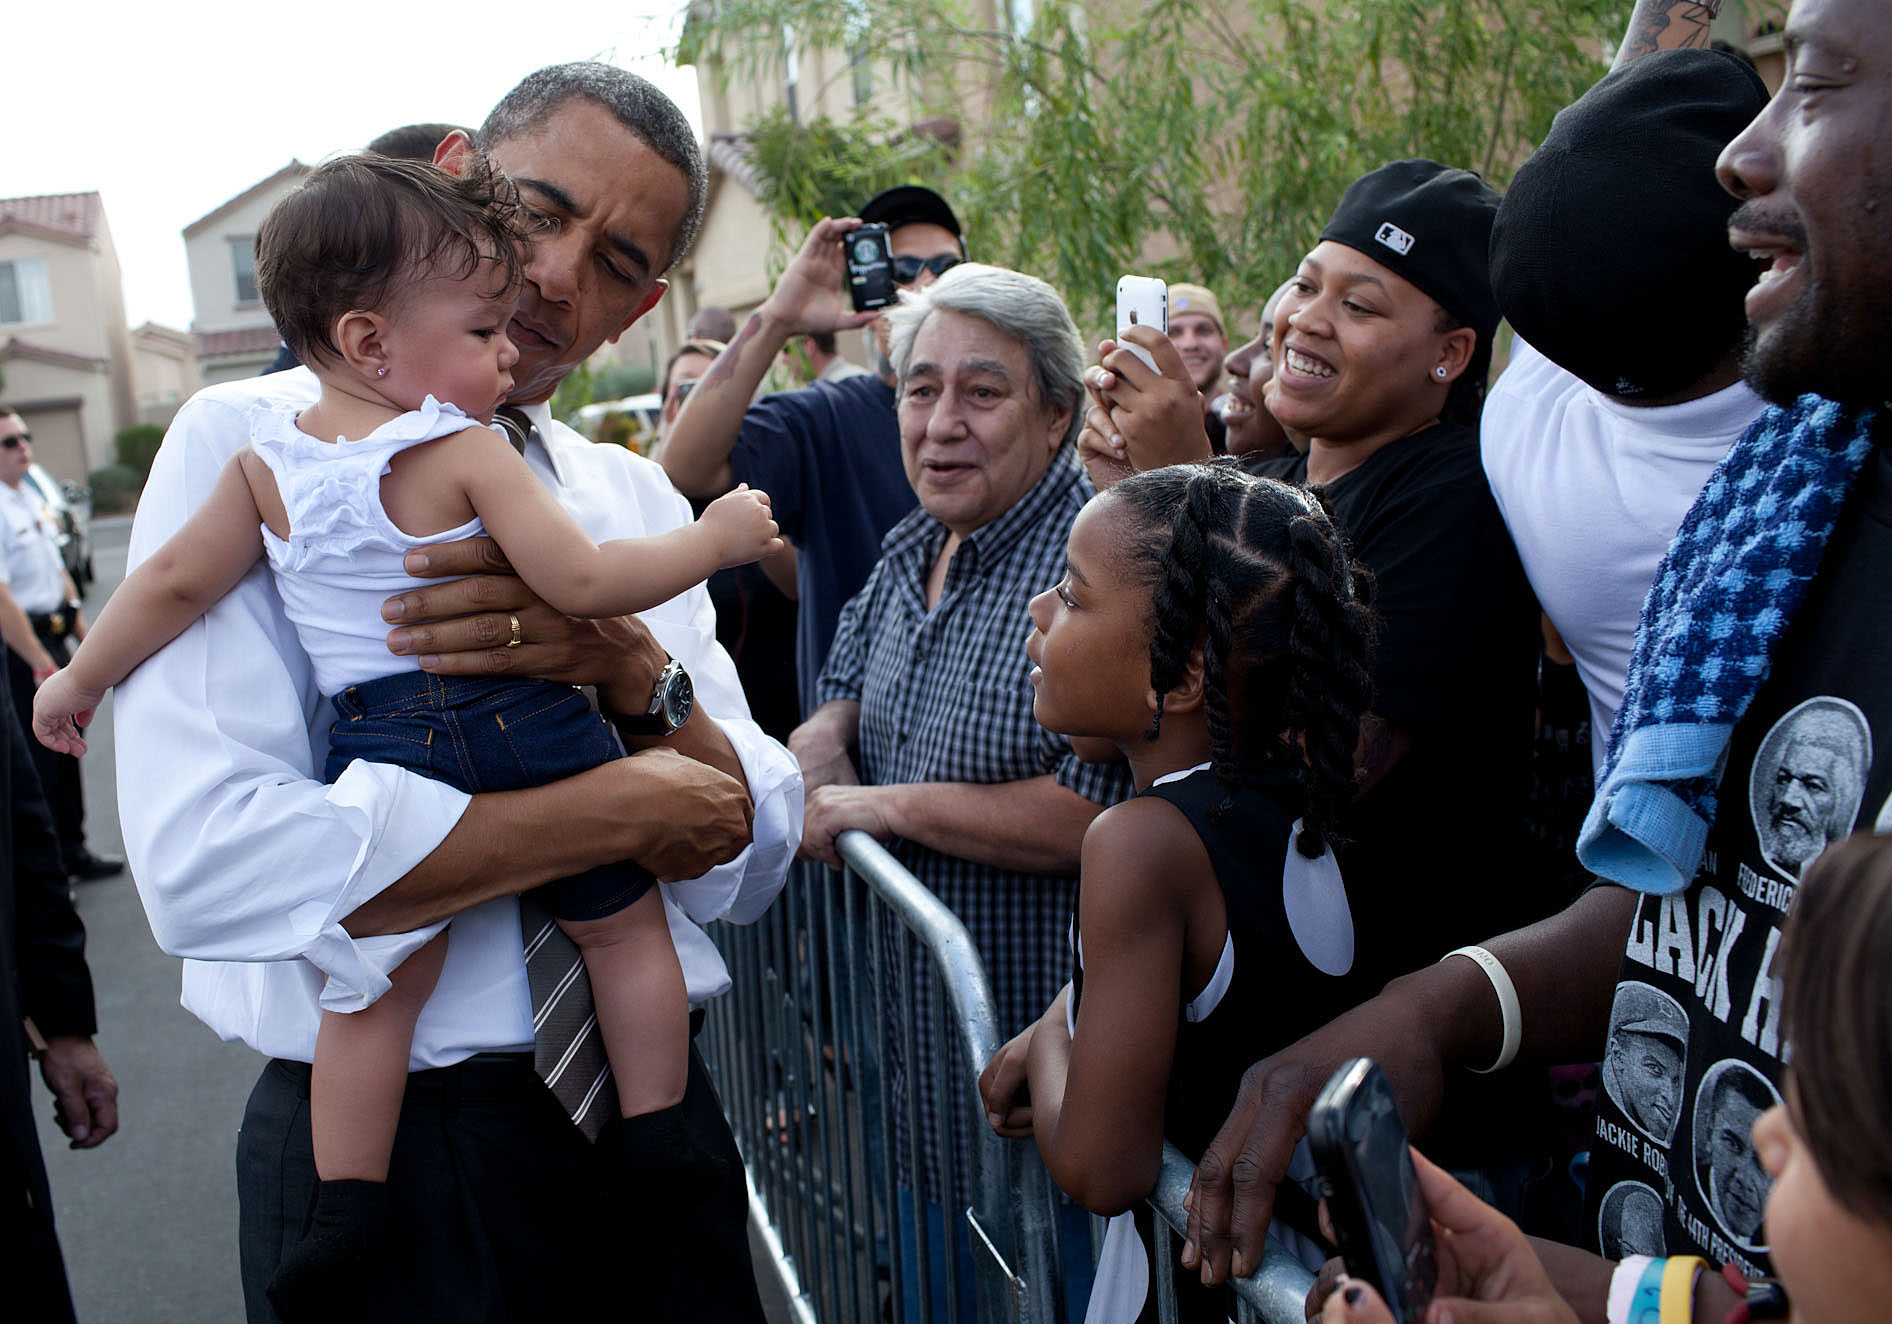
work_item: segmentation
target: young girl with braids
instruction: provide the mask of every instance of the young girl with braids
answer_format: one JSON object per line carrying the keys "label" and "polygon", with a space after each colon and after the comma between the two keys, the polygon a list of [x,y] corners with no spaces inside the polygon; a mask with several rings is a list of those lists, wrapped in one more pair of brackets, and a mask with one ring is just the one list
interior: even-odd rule
{"label": "young girl with braids", "polygon": [[[1355,968],[1354,922],[1371,916],[1349,902],[1330,844],[1356,792],[1355,753],[1368,700],[1369,578],[1351,559],[1318,495],[1219,462],[1161,469],[1126,479],[1092,501],[1071,528],[1066,578],[1031,602],[1034,709],[1042,725],[1128,760],[1139,794],[1099,815],[1085,836],[1073,942],[1074,978],[1040,1020],[998,1051],[981,1078],[990,1123],[1003,1135],[1034,1135],[1053,1178],[1085,1208],[1116,1215],[1152,1190],[1164,1137],[1198,1156],[1224,1120],[1246,1066],[1377,992],[1386,973]],[[1127,1220],[1113,1222],[1089,1320],[1134,1319],[1144,1300],[1133,1279],[1146,1269]],[[1230,1307],[1195,1288],[1204,1315]]]}

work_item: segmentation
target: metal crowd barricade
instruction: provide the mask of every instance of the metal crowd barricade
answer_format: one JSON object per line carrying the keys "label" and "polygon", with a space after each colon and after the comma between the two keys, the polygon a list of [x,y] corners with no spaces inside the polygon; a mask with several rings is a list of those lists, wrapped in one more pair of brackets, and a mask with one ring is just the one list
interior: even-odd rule
{"label": "metal crowd barricade", "polygon": [[[1261,1266],[1252,1277],[1233,1281],[1237,1303],[1236,1324],[1305,1324],[1304,1303],[1315,1276],[1271,1238],[1265,1242]],[[1177,1324],[1177,1308],[1173,1278],[1174,1252],[1188,1221],[1182,1203],[1191,1181],[1195,1165],[1172,1145],[1165,1144],[1160,1174],[1148,1203],[1156,1216],[1158,1247],[1153,1257],[1151,1290],[1158,1307],[1158,1324]]]}
{"label": "metal crowd barricade", "polygon": [[[962,923],[888,853],[864,833],[848,832],[838,842],[844,870],[797,864],[777,904],[753,926],[718,926],[713,934],[735,981],[732,993],[711,1002],[701,1043],[750,1175],[752,1205],[776,1273],[803,1324],[970,1323],[957,1290],[928,1291],[937,1280],[957,1285],[969,1253],[977,1324],[1066,1324],[1056,1194],[1032,1144],[999,1139],[985,1123],[976,1076],[1002,1041],[984,965]],[[949,1225],[936,1246],[926,1234],[922,1176],[896,1144],[896,1108],[904,1115],[905,1150],[917,1155],[922,1120],[913,1091],[894,1088],[895,1062],[937,1098],[938,1150]],[[1311,1274],[1278,1255],[1251,1281],[1236,1284],[1243,1321],[1298,1324]],[[918,1027],[903,976],[916,959],[931,969],[939,993],[930,1000],[932,1061],[917,1060]],[[1179,1230],[1191,1165],[1172,1148],[1152,1201],[1161,1222]],[[1157,1256],[1156,1287],[1166,1323],[1176,1316],[1165,1255]],[[949,1193],[967,1190],[971,1204],[959,1209]],[[972,1170],[957,1172],[962,1153]],[[911,1242],[903,1254],[902,1223]]]}

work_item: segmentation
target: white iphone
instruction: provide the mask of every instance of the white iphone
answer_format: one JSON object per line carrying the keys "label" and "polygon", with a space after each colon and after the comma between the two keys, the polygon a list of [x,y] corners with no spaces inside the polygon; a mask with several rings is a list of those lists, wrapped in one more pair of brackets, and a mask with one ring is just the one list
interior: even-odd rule
{"label": "white iphone", "polygon": [[1157,370],[1152,355],[1145,349],[1123,339],[1124,331],[1136,325],[1150,326],[1167,335],[1168,298],[1166,281],[1155,278],[1124,275],[1117,285],[1117,341],[1144,361],[1153,370]]}

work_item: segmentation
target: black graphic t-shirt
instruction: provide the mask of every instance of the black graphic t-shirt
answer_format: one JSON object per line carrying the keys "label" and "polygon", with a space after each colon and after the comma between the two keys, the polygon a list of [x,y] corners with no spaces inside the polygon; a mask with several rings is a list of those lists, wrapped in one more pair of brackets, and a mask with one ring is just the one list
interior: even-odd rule
{"label": "black graphic t-shirt", "polygon": [[1753,1276],[1769,1269],[1762,1215],[1770,1183],[1748,1135],[1754,1117],[1781,1099],[1784,1047],[1774,958],[1800,875],[1827,845],[1855,831],[1892,829],[1892,669],[1892,457],[1883,441],[1862,472],[1808,596],[1789,628],[1767,678],[1733,736],[1706,855],[1693,884],[1676,896],[1643,896],[1632,925],[1612,1010],[1589,1171],[1588,1219],[1604,1255],[1701,1253]]}

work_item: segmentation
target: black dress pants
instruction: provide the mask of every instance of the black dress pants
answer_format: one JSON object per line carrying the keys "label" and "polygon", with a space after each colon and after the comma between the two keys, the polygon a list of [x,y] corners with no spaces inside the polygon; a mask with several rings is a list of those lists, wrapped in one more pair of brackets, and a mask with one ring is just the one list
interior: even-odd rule
{"label": "black dress pants", "polygon": [[[570,1122],[523,1057],[480,1057],[447,1069],[410,1073],[390,1171],[395,1231],[393,1288],[361,1305],[360,1321],[426,1320],[433,1324],[533,1324],[547,1320],[726,1321],[759,1324],[763,1317],[747,1240],[747,1195],[734,1140],[700,1058],[692,1048],[684,1109],[696,1143],[728,1163],[721,1186],[687,1206],[650,1207],[637,1179],[619,1157],[611,1126],[594,1148]],[[252,1092],[236,1148],[242,1279],[250,1324],[277,1324],[264,1291],[284,1252],[303,1235],[318,1189],[311,1147],[307,1064],[271,1061]]]}
{"label": "black dress pants", "polygon": [[[15,711],[22,725],[53,823],[66,869],[85,857],[84,805],[79,759],[49,749],[33,737],[31,725],[35,688],[30,665],[9,647],[6,652],[9,682]],[[58,664],[63,666],[70,654],[64,639],[50,640],[42,636],[41,640]]]}

